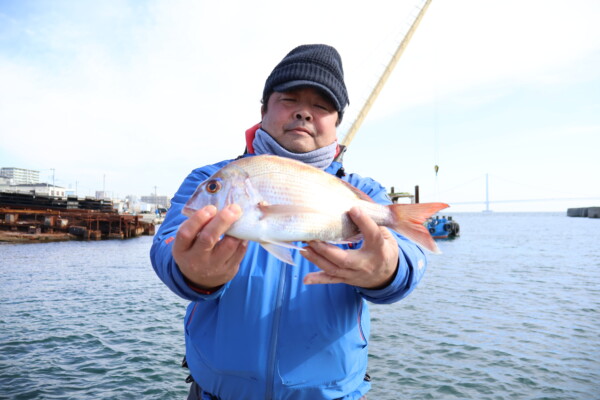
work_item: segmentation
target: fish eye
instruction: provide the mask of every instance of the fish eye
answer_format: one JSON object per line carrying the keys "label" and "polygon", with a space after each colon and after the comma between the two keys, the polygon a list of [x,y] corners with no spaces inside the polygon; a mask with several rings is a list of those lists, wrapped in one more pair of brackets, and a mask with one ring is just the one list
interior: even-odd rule
{"label": "fish eye", "polygon": [[215,179],[208,182],[207,181],[206,188],[207,192],[213,194],[218,192],[222,187],[222,185],[220,181]]}

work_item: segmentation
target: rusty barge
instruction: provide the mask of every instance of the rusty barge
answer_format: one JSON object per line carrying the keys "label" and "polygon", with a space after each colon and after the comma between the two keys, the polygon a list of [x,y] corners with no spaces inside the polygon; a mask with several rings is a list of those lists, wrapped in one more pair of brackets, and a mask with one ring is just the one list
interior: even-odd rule
{"label": "rusty barge", "polygon": [[99,200],[94,198],[60,197],[22,193],[0,192],[0,241],[22,243],[73,240],[123,239],[137,237],[143,235],[153,235],[155,230],[154,224],[143,220],[142,215],[121,214],[116,211],[111,200]]}

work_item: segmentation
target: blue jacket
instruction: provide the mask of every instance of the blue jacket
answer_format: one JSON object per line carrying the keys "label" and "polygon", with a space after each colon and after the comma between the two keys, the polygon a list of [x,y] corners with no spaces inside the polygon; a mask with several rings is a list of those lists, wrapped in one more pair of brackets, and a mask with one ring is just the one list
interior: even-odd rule
{"label": "blue jacket", "polygon": [[[378,290],[369,290],[342,284],[303,285],[303,276],[319,269],[294,251],[295,266],[285,264],[269,254],[256,243],[250,241],[246,254],[234,279],[212,294],[201,294],[189,287],[174,260],[171,251],[172,242],[179,226],[186,218],[180,211],[199,184],[229,162],[229,160],[194,170],[186,179],[174,197],[166,218],[155,237],[151,251],[152,264],[160,279],[176,294],[191,301],[185,317],[186,356],[192,376],[204,390],[218,396],[221,400],[260,399],[312,400],[317,399],[358,399],[370,389],[370,383],[364,380],[367,367],[370,321],[367,300],[374,303],[392,303],[408,295],[420,280],[425,270],[426,258],[421,249],[400,235],[396,235],[399,247],[399,268],[394,280],[388,287]],[[379,203],[391,204],[384,188],[374,180],[351,174],[343,178]],[[334,161],[326,171],[335,174],[342,166]]]}

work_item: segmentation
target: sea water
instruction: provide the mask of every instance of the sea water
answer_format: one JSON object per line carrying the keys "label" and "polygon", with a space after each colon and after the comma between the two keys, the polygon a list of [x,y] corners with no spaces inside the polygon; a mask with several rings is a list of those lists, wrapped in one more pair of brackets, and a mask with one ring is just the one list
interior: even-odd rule
{"label": "sea water", "polygon": [[[421,284],[405,299],[393,305],[372,305],[369,369],[373,385],[369,400],[424,399],[600,399],[600,219],[568,218],[564,213],[464,213],[452,215],[461,226],[460,238],[437,242],[444,254],[429,256],[429,267]],[[175,296],[158,280],[149,262],[150,237],[122,240],[33,244],[0,244],[0,399],[185,399],[188,387],[184,381],[188,372],[179,365],[184,352],[182,319],[187,302]]]}

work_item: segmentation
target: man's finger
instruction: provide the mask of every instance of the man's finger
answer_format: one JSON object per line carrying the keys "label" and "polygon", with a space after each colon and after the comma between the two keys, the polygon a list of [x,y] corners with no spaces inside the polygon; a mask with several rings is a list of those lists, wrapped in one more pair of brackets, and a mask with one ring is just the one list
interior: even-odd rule
{"label": "man's finger", "polygon": [[238,204],[231,204],[218,212],[211,221],[207,224],[203,230],[206,234],[217,237],[220,237],[228,231],[232,224],[236,222],[241,215],[242,211]]}
{"label": "man's finger", "polygon": [[323,271],[313,272],[306,275],[303,280],[303,283],[307,285],[316,284],[326,284],[343,283],[345,279],[336,276],[332,276]]}
{"label": "man's finger", "polygon": [[248,241],[246,240],[240,240],[237,247],[233,253],[232,254],[228,261],[228,264],[233,265],[239,267],[239,266],[243,259],[245,255],[248,245]]}
{"label": "man's finger", "polygon": [[189,219],[182,223],[176,234],[176,239],[173,245],[175,251],[183,251],[192,247],[198,234],[207,223],[216,215],[217,211],[215,207],[211,205],[209,205],[195,212]]}
{"label": "man's finger", "polygon": [[342,279],[347,279],[351,274],[353,269],[352,265],[348,265],[348,254],[346,251],[325,243],[324,242],[313,242],[309,242],[309,245],[305,247],[305,251],[301,252],[301,255],[321,269],[326,274]]}
{"label": "man's finger", "polygon": [[201,248],[205,250],[212,250],[224,234],[228,231],[231,226],[241,215],[241,209],[237,204],[232,204],[221,210],[204,226],[198,234],[195,241],[197,246],[200,245]]}
{"label": "man's finger", "polygon": [[369,246],[375,245],[376,246],[382,246],[382,239],[380,227],[365,213],[358,207],[353,207],[348,213],[353,222],[356,224],[360,231],[363,235],[364,241],[364,245]]}
{"label": "man's finger", "polygon": [[[240,252],[240,246],[246,241],[231,236],[225,235],[220,240],[217,236],[217,241],[211,249],[216,257],[222,258],[224,262],[229,262],[230,259],[236,255],[239,250]],[[243,252],[245,253],[245,249]],[[244,246],[247,247],[247,245]]]}

